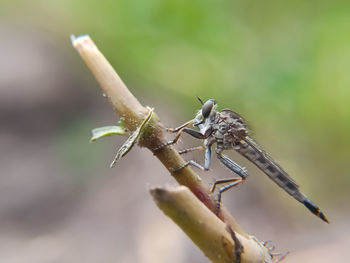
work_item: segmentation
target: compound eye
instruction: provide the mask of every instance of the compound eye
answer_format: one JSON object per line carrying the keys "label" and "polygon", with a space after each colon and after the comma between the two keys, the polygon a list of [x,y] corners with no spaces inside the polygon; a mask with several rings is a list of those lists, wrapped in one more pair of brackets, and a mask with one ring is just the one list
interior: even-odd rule
{"label": "compound eye", "polygon": [[211,99],[207,101],[203,104],[202,109],[202,114],[204,118],[204,119],[208,118],[213,107],[215,103],[215,101]]}

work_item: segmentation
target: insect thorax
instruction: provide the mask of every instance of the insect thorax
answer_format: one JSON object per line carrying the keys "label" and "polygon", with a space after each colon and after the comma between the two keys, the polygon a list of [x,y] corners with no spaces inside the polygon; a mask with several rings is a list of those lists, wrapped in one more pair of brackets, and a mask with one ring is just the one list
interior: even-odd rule
{"label": "insect thorax", "polygon": [[216,114],[215,118],[211,124],[212,130],[211,137],[214,137],[219,147],[223,149],[231,149],[234,145],[238,145],[243,138],[247,135],[247,129],[243,119],[239,115],[235,113],[230,110],[224,110],[221,112]]}

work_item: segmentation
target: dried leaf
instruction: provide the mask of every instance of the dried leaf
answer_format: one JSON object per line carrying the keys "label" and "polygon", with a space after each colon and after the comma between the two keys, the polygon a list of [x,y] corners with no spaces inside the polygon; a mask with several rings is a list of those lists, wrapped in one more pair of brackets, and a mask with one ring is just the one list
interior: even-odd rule
{"label": "dried leaf", "polygon": [[120,159],[126,155],[132,148],[137,141],[145,125],[150,119],[153,113],[153,108],[148,108],[149,110],[149,112],[147,116],[143,121],[139,127],[135,130],[125,142],[118,151],[113,161],[110,166],[110,168],[113,168],[119,160]]}

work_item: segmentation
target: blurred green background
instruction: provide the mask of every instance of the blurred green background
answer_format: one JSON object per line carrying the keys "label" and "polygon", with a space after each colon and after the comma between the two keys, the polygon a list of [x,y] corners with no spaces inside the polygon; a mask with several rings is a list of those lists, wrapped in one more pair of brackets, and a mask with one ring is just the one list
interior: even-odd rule
{"label": "blurred green background", "polygon": [[[1,1],[0,18],[0,97],[2,180],[0,198],[7,201],[0,206],[0,214],[6,234],[1,241],[13,252],[20,246],[30,256],[49,245],[47,258],[69,262],[84,259],[84,262],[112,262],[112,258],[119,262],[163,262],[155,256],[151,257],[146,251],[153,249],[143,245],[135,258],[122,254],[127,243],[134,247],[136,237],[127,232],[129,244],[116,229],[113,238],[108,236],[112,222],[108,225],[104,220],[116,209],[115,219],[122,228],[129,228],[129,218],[142,216],[139,208],[112,206],[137,184],[142,194],[139,198],[145,201],[156,218],[167,221],[153,206],[145,185],[171,181],[164,169],[145,151],[133,150],[118,170],[107,170],[108,163],[124,138],[110,138],[93,145],[88,144],[90,130],[95,127],[113,124],[116,120],[108,104],[102,97],[97,84],[69,42],[69,34],[89,34],[130,89],[143,104],[153,106],[166,125],[174,127],[190,119],[200,106],[195,97],[214,98],[221,109],[230,108],[244,116],[250,125],[254,137],[296,180],[307,195],[323,209],[332,222],[332,226],[324,226],[263,177],[258,171],[243,162],[252,172],[248,182],[238,190],[240,197],[249,199],[246,203],[231,192],[224,199],[226,205],[235,198],[239,208],[249,213],[241,219],[247,232],[260,234],[259,239],[267,239],[271,236],[282,250],[306,251],[290,256],[289,262],[302,262],[311,248],[304,245],[317,240],[318,248],[328,245],[317,233],[325,233],[332,244],[349,244],[350,240],[343,240],[337,236],[349,227],[347,223],[350,179],[348,169],[350,153],[350,1],[235,1],[185,0],[45,1]],[[89,226],[80,222],[100,211],[97,226],[106,226],[105,232],[96,229],[87,237],[80,233],[89,232]],[[258,221],[272,224],[265,232],[256,226],[256,217],[261,211],[247,211],[257,203],[269,212]],[[186,250],[175,262],[186,262],[204,260],[200,252],[190,252]],[[322,253],[313,252],[305,262],[330,262]],[[81,229],[75,242],[62,249],[62,245],[76,229]],[[91,256],[88,251],[93,251],[96,234],[105,246]],[[90,245],[82,246],[76,253],[67,253],[79,243],[80,239],[92,241]],[[150,170],[141,180],[138,175],[139,169]],[[131,162],[137,162],[138,169],[129,171]],[[154,254],[166,254],[166,246]],[[191,246],[185,237],[179,236],[180,240]],[[113,202],[104,209],[99,207],[107,202]],[[17,258],[9,251],[8,259]],[[131,207],[135,201],[132,197],[128,202]],[[334,252],[339,250],[340,245],[334,245]],[[219,170],[224,178],[227,170]],[[28,240],[35,243],[27,248]],[[106,187],[111,193],[105,197]],[[124,256],[116,256],[116,250]],[[76,209],[83,204],[84,210]]]}

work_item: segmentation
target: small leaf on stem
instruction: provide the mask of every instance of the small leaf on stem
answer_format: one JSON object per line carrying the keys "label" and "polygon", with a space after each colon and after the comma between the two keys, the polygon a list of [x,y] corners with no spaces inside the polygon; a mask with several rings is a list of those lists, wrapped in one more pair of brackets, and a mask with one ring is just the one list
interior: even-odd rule
{"label": "small leaf on stem", "polygon": [[153,113],[153,108],[148,108],[149,112],[145,119],[143,121],[140,126],[137,127],[137,128],[130,136],[121,147],[118,151],[115,157],[110,166],[110,168],[113,168],[115,166],[119,159],[120,159],[126,155],[132,148],[137,141],[145,125],[150,119]]}
{"label": "small leaf on stem", "polygon": [[103,137],[114,135],[124,135],[127,131],[127,130],[124,125],[123,121],[120,120],[117,125],[118,126],[107,126],[96,128],[92,130],[92,136],[90,140],[90,142],[94,142],[98,139],[102,138]]}

